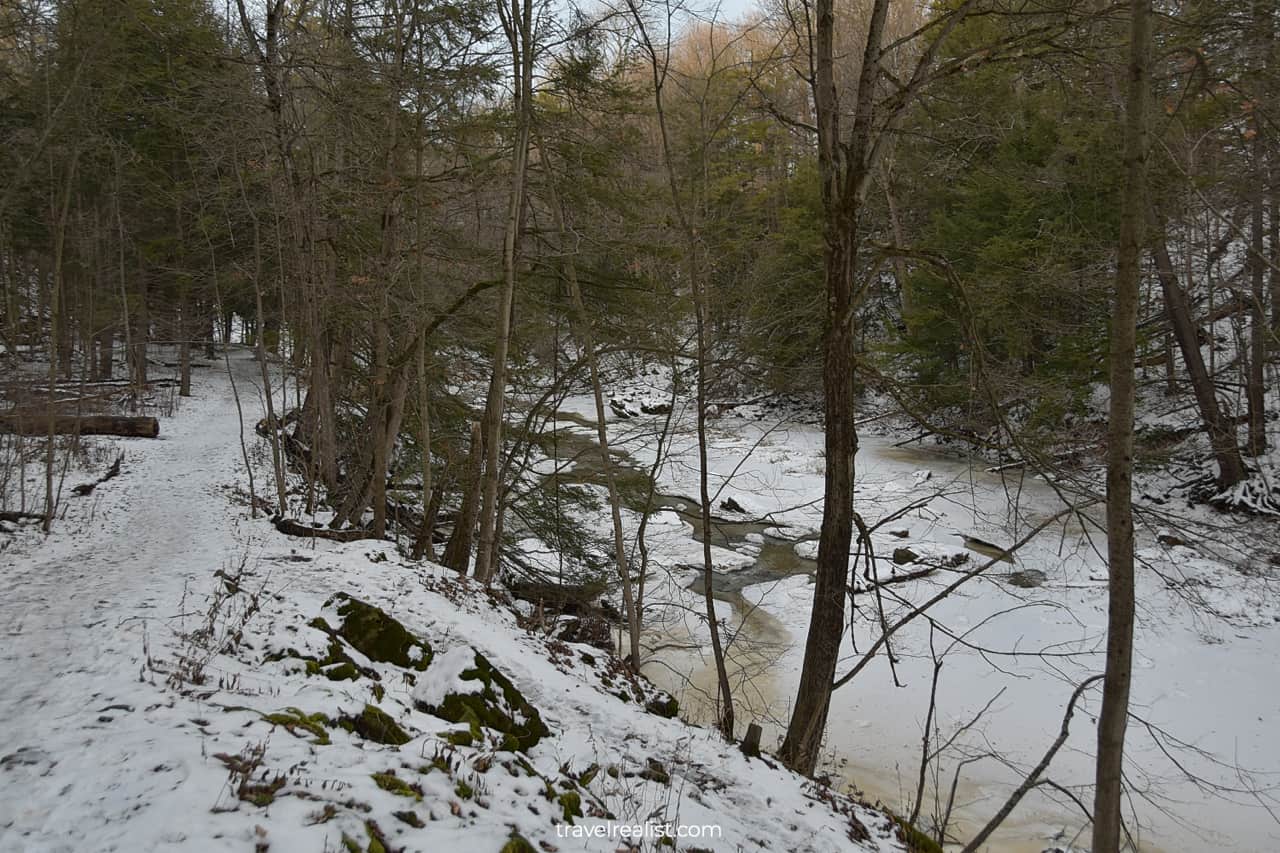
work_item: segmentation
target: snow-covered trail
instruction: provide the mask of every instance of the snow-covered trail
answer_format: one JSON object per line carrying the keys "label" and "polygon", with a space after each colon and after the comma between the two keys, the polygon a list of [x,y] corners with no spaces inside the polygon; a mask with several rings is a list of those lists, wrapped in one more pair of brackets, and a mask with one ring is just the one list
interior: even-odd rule
{"label": "snow-covered trail", "polygon": [[[162,419],[160,438],[112,441],[125,455],[121,476],[99,486],[90,497],[64,497],[71,506],[48,540],[33,545],[32,559],[20,560],[11,552],[0,560],[0,717],[7,725],[0,747],[0,849],[86,849],[77,839],[91,838],[96,849],[122,816],[153,807],[188,776],[186,767],[169,759],[159,764],[151,747],[173,725],[163,718],[167,705],[138,706],[156,700],[155,691],[139,692],[148,643],[200,618],[197,610],[213,569],[243,556],[246,547],[235,527],[244,507],[206,496],[236,486],[244,477],[237,410],[224,365],[217,364],[193,379],[193,396],[182,400],[176,417]],[[249,431],[258,410],[259,367],[244,351],[232,351],[232,361]]]}

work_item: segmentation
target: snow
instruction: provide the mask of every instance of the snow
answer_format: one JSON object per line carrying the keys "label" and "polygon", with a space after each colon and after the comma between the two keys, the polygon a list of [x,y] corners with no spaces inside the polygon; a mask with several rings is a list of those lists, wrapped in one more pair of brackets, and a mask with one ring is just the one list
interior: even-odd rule
{"label": "snow", "polygon": [[460,678],[464,671],[475,668],[475,650],[468,646],[456,646],[434,659],[425,674],[419,677],[411,693],[413,701],[431,707],[439,706],[449,694],[470,694],[479,693],[483,687],[482,683],[476,680],[464,680]]}
{"label": "snow", "polygon": [[[1141,843],[1169,853],[1280,849],[1280,827],[1267,812],[1280,778],[1280,743],[1269,725],[1280,706],[1277,620],[1277,529],[1263,521],[1225,520],[1207,510],[1145,504],[1140,530],[1139,624],[1129,749]],[[956,829],[960,836],[985,822],[1053,739],[1073,686],[1103,667],[1106,618],[1105,543],[1098,506],[1058,522],[932,609],[935,647],[946,655],[938,687],[939,727],[943,739],[983,712],[943,759],[943,797],[952,772],[961,767]],[[854,506],[869,525],[902,514],[873,533],[878,579],[891,575],[892,550],[907,547],[938,570],[921,580],[881,588],[890,622],[996,555],[962,537],[1008,547],[1064,508],[1062,487],[1017,469],[988,471],[989,462],[894,446],[891,438],[869,435],[860,437]],[[892,638],[896,677],[882,653],[832,700],[825,769],[899,810],[910,807],[931,680],[930,621],[921,618]],[[813,535],[821,521],[822,431],[797,424],[726,417],[713,421],[709,450],[711,494],[733,496],[753,518],[768,519],[767,536],[791,541]],[[800,573],[750,585],[741,591],[742,606],[716,603],[739,650],[730,649],[740,720],[762,723],[767,747],[779,736],[798,683],[812,595],[811,579]],[[704,628],[654,625],[650,644],[665,648],[648,672],[704,718],[715,691]],[[1085,826],[1075,805],[1043,788],[1031,793],[992,842],[992,850],[1035,850],[1069,843]],[[1050,769],[1053,780],[1087,799],[1092,776],[1093,719],[1100,697],[1095,689],[1084,696],[1067,744]],[[697,494],[697,450],[687,409],[679,410],[670,459],[659,468],[660,491],[670,495]],[[852,639],[837,672],[846,673],[881,631],[873,595],[859,598]],[[610,437],[645,467],[653,463],[650,421],[617,421]],[[649,601],[696,608],[696,603],[673,583],[655,587]],[[1155,540],[1160,526],[1188,532],[1194,548],[1169,547]],[[792,546],[802,559],[816,556],[817,542],[809,538]],[[1011,585],[1015,572],[1044,583],[1030,590]],[[923,813],[927,823],[934,794],[931,780]],[[1184,770],[1220,787],[1217,796]],[[691,637],[699,648],[672,652]],[[1164,485],[1146,480],[1141,487],[1158,493]]]}
{"label": "snow", "polygon": [[[364,849],[375,830],[397,849],[498,851],[516,831],[539,849],[615,851],[619,825],[666,824],[719,829],[696,844],[709,850],[878,851],[902,850],[889,818],[760,759],[750,760],[710,731],[645,711],[653,687],[626,679],[616,661],[597,650],[549,639],[540,627],[445,568],[405,559],[390,542],[306,543],[281,536],[264,517],[250,518],[239,423],[225,372],[212,370],[196,378],[195,395],[163,422],[160,440],[103,440],[104,449],[125,451],[124,473],[68,507],[49,538],[14,537],[0,568],[0,685],[0,716],[7,728],[0,754],[0,851],[338,849],[347,837]],[[522,756],[497,749],[492,737],[470,746],[448,742],[459,727],[415,706],[474,684],[458,676],[482,652],[540,712],[551,732]],[[312,674],[301,657],[324,655],[332,638],[310,624],[340,592],[377,606],[432,646],[435,658],[420,674],[346,650],[357,665],[380,676],[337,681]],[[410,740],[385,746],[334,724],[313,732],[301,722],[356,716],[373,704],[400,723]],[[244,401],[254,400],[257,366],[237,349],[231,361]],[[676,563],[688,556],[680,518],[668,516],[655,525],[674,539],[664,558]],[[267,455],[246,408],[245,440],[262,485]],[[569,835],[563,803],[546,797],[578,791],[582,810]],[[856,842],[854,821],[869,834]]]}

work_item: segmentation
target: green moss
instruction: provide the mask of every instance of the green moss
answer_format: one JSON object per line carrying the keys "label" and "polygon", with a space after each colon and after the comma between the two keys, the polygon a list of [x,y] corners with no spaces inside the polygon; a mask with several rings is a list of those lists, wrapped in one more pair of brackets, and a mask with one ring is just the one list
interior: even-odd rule
{"label": "green moss", "polygon": [[455,794],[460,798],[464,800],[468,800],[472,798],[474,794],[474,791],[471,786],[464,781],[459,780],[455,787]]}
{"label": "green moss", "polygon": [[422,800],[422,792],[420,788],[407,782],[391,771],[379,773],[374,773],[370,776],[380,788],[396,795]]}
{"label": "green moss", "polygon": [[343,661],[324,670],[323,673],[328,679],[333,681],[350,680],[358,680],[361,674],[359,670],[353,662],[349,661]]}
{"label": "green moss", "polygon": [[359,715],[345,715],[339,718],[338,724],[348,731],[352,731],[366,739],[380,743],[399,746],[408,742],[412,739],[389,715],[375,705],[366,705]]}
{"label": "green moss", "polygon": [[575,791],[567,791],[559,795],[557,800],[562,809],[563,819],[569,823],[573,823],[573,817],[582,817],[581,800],[580,795]]}
{"label": "green moss", "polygon": [[905,843],[907,850],[913,853],[944,853],[943,848],[933,839],[907,820],[889,811],[890,817],[898,824],[900,839]]}
{"label": "green moss", "polygon": [[471,729],[464,729],[450,732],[443,737],[449,743],[456,746],[471,746],[474,742],[476,738]]}
{"label": "green moss", "polygon": [[501,849],[499,853],[538,853],[535,847],[522,836],[514,832]]}
{"label": "green moss", "polygon": [[419,709],[452,722],[468,724],[473,741],[482,740],[484,728],[501,734],[501,748],[510,751],[526,751],[550,733],[538,711],[520,692],[508,678],[480,653],[476,652],[474,658],[474,668],[463,670],[459,678],[464,681],[479,681],[483,688],[477,693],[450,693],[437,707],[419,703]]}
{"label": "green moss", "polygon": [[366,831],[369,837],[368,846],[362,849],[359,842],[344,833],[341,840],[343,847],[350,853],[388,853],[390,848],[380,829],[374,821],[370,820],[365,822]]}
{"label": "green moss", "polygon": [[408,810],[396,811],[391,814],[400,821],[414,828],[423,828],[425,824],[415,811]]}
{"label": "green moss", "polygon": [[593,763],[584,771],[578,776],[578,783],[583,786],[588,786],[598,774],[600,768],[598,764]]}
{"label": "green moss", "polygon": [[393,664],[402,668],[423,671],[429,666],[433,654],[429,644],[415,636],[396,620],[379,608],[339,592],[330,599],[325,606],[334,605],[343,622],[335,629],[322,618],[313,619],[311,625],[343,640],[371,660]]}
{"label": "green moss", "polygon": [[297,737],[301,737],[299,730],[309,733],[314,736],[313,744],[320,745],[328,745],[330,740],[327,728],[333,725],[332,721],[324,715],[318,713],[309,715],[295,707],[289,707],[282,711],[262,715],[263,719],[271,724],[281,726]]}
{"label": "green moss", "polygon": [[[305,656],[291,648],[269,659],[278,660],[289,657],[304,661],[306,675],[311,676],[323,675],[332,681],[357,680],[362,676],[376,680],[381,678],[376,671],[359,665],[348,655],[341,642],[332,638],[326,654],[323,658]],[[332,633],[322,618],[309,623],[314,627],[324,626],[323,630]]]}

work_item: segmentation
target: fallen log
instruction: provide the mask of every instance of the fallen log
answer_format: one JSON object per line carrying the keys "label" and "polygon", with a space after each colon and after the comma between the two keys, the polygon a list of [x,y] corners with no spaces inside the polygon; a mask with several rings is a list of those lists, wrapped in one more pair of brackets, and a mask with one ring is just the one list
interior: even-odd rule
{"label": "fallen log", "polygon": [[937,570],[937,566],[930,566],[924,569],[895,576],[881,580],[872,581],[864,584],[857,581],[851,591],[855,593],[862,594],[876,589],[910,582],[930,576]]}
{"label": "fallen log", "polygon": [[[159,421],[153,417],[134,417],[103,415],[88,415],[77,417],[73,415],[55,415],[52,419],[52,432],[61,435],[108,435],[112,436],[154,438],[159,435]],[[50,419],[48,415],[35,414],[23,415],[5,414],[0,416],[0,432],[32,436],[47,435],[50,431]]]}
{"label": "fallen log", "polygon": [[380,538],[371,531],[358,529],[342,529],[336,530],[323,527],[317,528],[292,519],[278,517],[272,520],[277,530],[287,535],[301,537],[322,539],[340,542],[348,542]]}
{"label": "fallen log", "polygon": [[120,453],[113,464],[102,477],[95,481],[86,483],[79,484],[72,489],[73,494],[80,496],[90,495],[97,486],[112,479],[120,474],[121,466],[124,454]]}
{"label": "fallen log", "polygon": [[0,522],[18,523],[24,521],[43,521],[45,516],[41,514],[15,511],[0,511]]}

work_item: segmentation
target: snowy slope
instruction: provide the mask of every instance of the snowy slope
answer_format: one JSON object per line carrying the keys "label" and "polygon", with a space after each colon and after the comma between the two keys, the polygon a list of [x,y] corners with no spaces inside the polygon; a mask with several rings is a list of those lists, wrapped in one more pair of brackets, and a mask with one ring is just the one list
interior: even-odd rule
{"label": "snowy slope", "polygon": [[[806,851],[902,850],[890,818],[760,760],[750,760],[709,732],[647,710],[661,695],[646,683],[631,681],[609,655],[554,640],[508,605],[437,566],[403,560],[390,543],[306,544],[279,535],[264,518],[250,519],[237,413],[225,373],[209,371],[175,417],[163,420],[161,439],[108,441],[125,452],[124,472],[85,499],[70,498],[66,516],[47,540],[25,534],[0,555],[0,715],[6,733],[0,745],[0,850],[446,850],[658,850],[659,838],[624,836],[632,825],[671,825],[678,849]],[[445,719],[448,696],[475,697],[482,660],[509,679],[515,694],[497,687],[491,707],[524,725],[536,710],[548,733],[522,752],[486,719],[475,728]],[[405,630],[404,657],[362,652],[344,631],[355,622],[341,593],[367,604]],[[232,363],[250,422],[257,417],[256,364],[237,352]],[[264,450],[249,428],[243,432],[258,465]]]}

